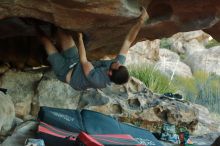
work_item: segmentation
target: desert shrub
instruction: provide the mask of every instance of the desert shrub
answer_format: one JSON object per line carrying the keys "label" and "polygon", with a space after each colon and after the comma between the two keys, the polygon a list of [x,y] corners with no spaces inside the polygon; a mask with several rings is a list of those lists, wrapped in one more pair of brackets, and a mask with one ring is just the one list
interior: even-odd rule
{"label": "desert shrub", "polygon": [[176,77],[175,76],[174,83],[176,86],[176,87],[178,90],[179,91],[183,94],[184,94],[184,98],[187,100],[191,101],[195,101],[195,100],[194,96],[195,98],[198,94],[198,91],[195,85],[195,82],[193,78],[181,77]]}
{"label": "desert shrub", "polygon": [[142,65],[138,66],[128,66],[130,75],[135,77],[142,81],[148,88],[154,92],[159,93],[163,93],[161,94],[168,92],[175,92],[175,89],[171,83],[170,85],[170,80],[167,76],[163,74],[159,71],[154,69],[154,67],[153,66]]}
{"label": "desert shrub", "polygon": [[208,42],[205,46],[207,49],[215,46],[220,46],[220,43],[214,39],[213,39],[209,41]]}
{"label": "desert shrub", "polygon": [[172,45],[171,41],[167,38],[162,38],[160,41],[160,48],[162,48],[171,49],[171,45]]}
{"label": "desert shrub", "polygon": [[210,74],[203,71],[198,71],[193,74],[193,77],[195,78],[187,78],[179,77],[175,78],[175,81],[174,81],[177,86],[178,90],[181,90],[182,93],[184,93],[186,99],[194,103],[200,104],[205,106],[209,108],[210,111],[220,113],[220,103],[219,99],[220,95],[220,76],[219,76],[215,74]]}
{"label": "desert shrub", "polygon": [[130,75],[135,77],[142,81],[149,89],[156,93],[160,93],[161,94],[169,92],[174,93],[178,92],[183,93],[185,99],[194,103],[200,104],[207,107],[211,111],[220,113],[220,76],[219,76],[215,74],[210,74],[203,71],[198,71],[193,74],[193,78],[182,77],[176,76],[175,77],[172,81],[165,75],[159,71],[157,70],[152,66],[142,65],[138,65],[140,66],[130,66],[128,67]]}

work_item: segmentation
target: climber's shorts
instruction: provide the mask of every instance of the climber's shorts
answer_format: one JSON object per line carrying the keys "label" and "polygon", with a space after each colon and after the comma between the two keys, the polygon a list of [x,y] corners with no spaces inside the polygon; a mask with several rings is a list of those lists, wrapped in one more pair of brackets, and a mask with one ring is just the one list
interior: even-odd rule
{"label": "climber's shorts", "polygon": [[78,49],[75,47],[73,47],[60,53],[58,52],[51,54],[47,58],[52,67],[52,68],[59,80],[66,82],[66,76],[68,72],[74,65],[75,64],[79,62],[79,58]]}

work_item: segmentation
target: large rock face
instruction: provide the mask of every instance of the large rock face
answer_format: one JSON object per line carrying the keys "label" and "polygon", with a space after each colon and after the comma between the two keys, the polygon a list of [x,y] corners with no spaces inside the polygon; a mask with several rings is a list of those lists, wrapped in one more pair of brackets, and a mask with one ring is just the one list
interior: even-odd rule
{"label": "large rock face", "polygon": [[[202,0],[188,1],[184,0],[180,1],[172,0],[146,0],[142,1],[122,0],[110,0],[106,1],[98,0],[89,1],[79,0],[66,0],[60,1],[56,0],[50,1],[28,0],[14,0],[8,1],[4,0],[0,2],[0,19],[2,19],[0,23],[0,55],[1,60],[5,60],[10,61],[19,67],[23,67],[25,64],[35,66],[41,64],[45,58],[45,52],[43,51],[35,37],[35,31],[33,26],[19,18],[33,18],[42,20],[46,22],[52,23],[63,28],[74,31],[83,31],[89,36],[90,40],[87,45],[88,54],[90,59],[97,59],[106,55],[111,55],[117,53],[122,43],[124,38],[130,28],[135,22],[136,18],[140,15],[139,6],[144,6],[147,10],[150,16],[150,20],[143,27],[136,41],[146,38],[151,39],[159,38],[173,34],[178,32],[202,29],[209,33],[218,40],[220,40],[219,31],[219,21],[220,1],[216,0]],[[44,25],[45,29],[49,31],[50,26],[51,25],[39,22],[38,24]],[[23,36],[22,38],[18,36]]]}
{"label": "large rock face", "polygon": [[169,37],[168,41],[171,45],[170,49],[179,54],[186,54],[184,53],[190,54],[196,51],[199,51],[205,49],[204,47],[209,41],[210,37],[211,36],[207,34],[200,30],[196,30],[198,31],[182,32],[180,32],[176,34],[174,34],[170,39]]}
{"label": "large rock face", "polygon": [[15,117],[15,110],[13,102],[11,101],[11,97],[8,95],[4,95],[3,92],[0,92],[0,118],[1,116],[0,121],[0,135],[5,134],[11,129],[13,122],[13,121]]}
{"label": "large rock face", "polygon": [[186,57],[185,62],[191,67],[192,71],[193,72],[199,71],[198,70],[207,72],[212,73],[216,73],[214,74],[220,75],[220,68],[219,70],[220,64],[219,56],[220,54],[220,47],[219,46],[213,47],[212,48],[201,51],[197,51]]}
{"label": "large rock face", "polygon": [[25,140],[29,138],[36,138],[35,135],[35,131],[36,133],[38,123],[36,122],[30,121],[26,121],[28,122],[25,122],[16,127],[16,128],[13,132],[13,134],[8,137],[7,138],[1,145],[2,146],[24,146]]}
{"label": "large rock face", "polygon": [[29,114],[31,110],[32,99],[34,98],[35,92],[34,90],[37,83],[42,78],[42,73],[21,72],[18,72],[10,70],[9,72],[8,70],[7,74],[4,74],[0,80],[0,87],[8,89],[8,94],[12,97],[11,101],[12,100],[15,106],[15,111],[17,116],[19,117],[23,117]]}
{"label": "large rock face", "polygon": [[155,64],[155,68],[166,74],[169,77],[173,78],[172,76],[176,75],[186,77],[192,77],[192,73],[190,67],[181,61],[179,56],[174,52],[171,51],[167,49],[161,49],[159,50],[160,56],[158,57],[160,57],[159,61]]}
{"label": "large rock face", "polygon": [[159,60],[159,53],[160,45],[160,41],[161,40],[157,39],[153,41],[150,41],[148,40],[137,43],[137,44],[130,48],[126,57],[126,65],[133,65],[137,64],[141,65],[146,64],[153,64],[154,62]]}
{"label": "large rock face", "polygon": [[[75,91],[67,84],[63,84],[59,81],[54,79],[49,80],[47,79],[43,79],[39,84],[37,89],[38,95],[37,99],[39,99],[39,104],[42,106],[46,106],[62,108],[71,108],[76,109],[80,94],[79,92]],[[62,86],[59,85],[61,84]]]}

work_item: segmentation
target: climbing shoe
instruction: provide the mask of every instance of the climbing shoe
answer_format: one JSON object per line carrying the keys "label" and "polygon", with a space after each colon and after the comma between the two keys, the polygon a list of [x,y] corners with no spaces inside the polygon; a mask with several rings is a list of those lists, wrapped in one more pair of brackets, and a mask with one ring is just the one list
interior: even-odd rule
{"label": "climbing shoe", "polygon": [[182,95],[181,95],[177,93],[176,94],[170,93],[164,93],[163,96],[159,97],[162,99],[167,98],[169,99],[182,101],[183,99]]}

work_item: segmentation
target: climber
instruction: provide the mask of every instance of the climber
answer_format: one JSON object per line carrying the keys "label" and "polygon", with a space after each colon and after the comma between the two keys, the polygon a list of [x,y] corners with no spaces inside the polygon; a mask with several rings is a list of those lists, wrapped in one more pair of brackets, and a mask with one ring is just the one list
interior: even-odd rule
{"label": "climber", "polygon": [[45,48],[48,55],[48,60],[52,66],[52,68],[57,76],[59,80],[68,83],[73,88],[77,90],[84,90],[88,88],[103,88],[110,84],[111,81],[117,84],[123,84],[127,82],[129,78],[129,74],[127,68],[123,65],[125,62],[127,52],[132,43],[135,39],[142,25],[149,17],[147,13],[145,8],[142,8],[142,12],[137,22],[131,29],[127,35],[124,41],[119,53],[116,58],[111,60],[95,61],[91,62],[87,60],[85,48],[83,40],[83,36],[82,33],[78,33],[78,51],[74,41],[71,35],[63,30],[59,29],[57,31],[58,44],[62,49],[62,53],[59,53],[55,46],[49,38],[45,35],[41,35],[40,39]]}

